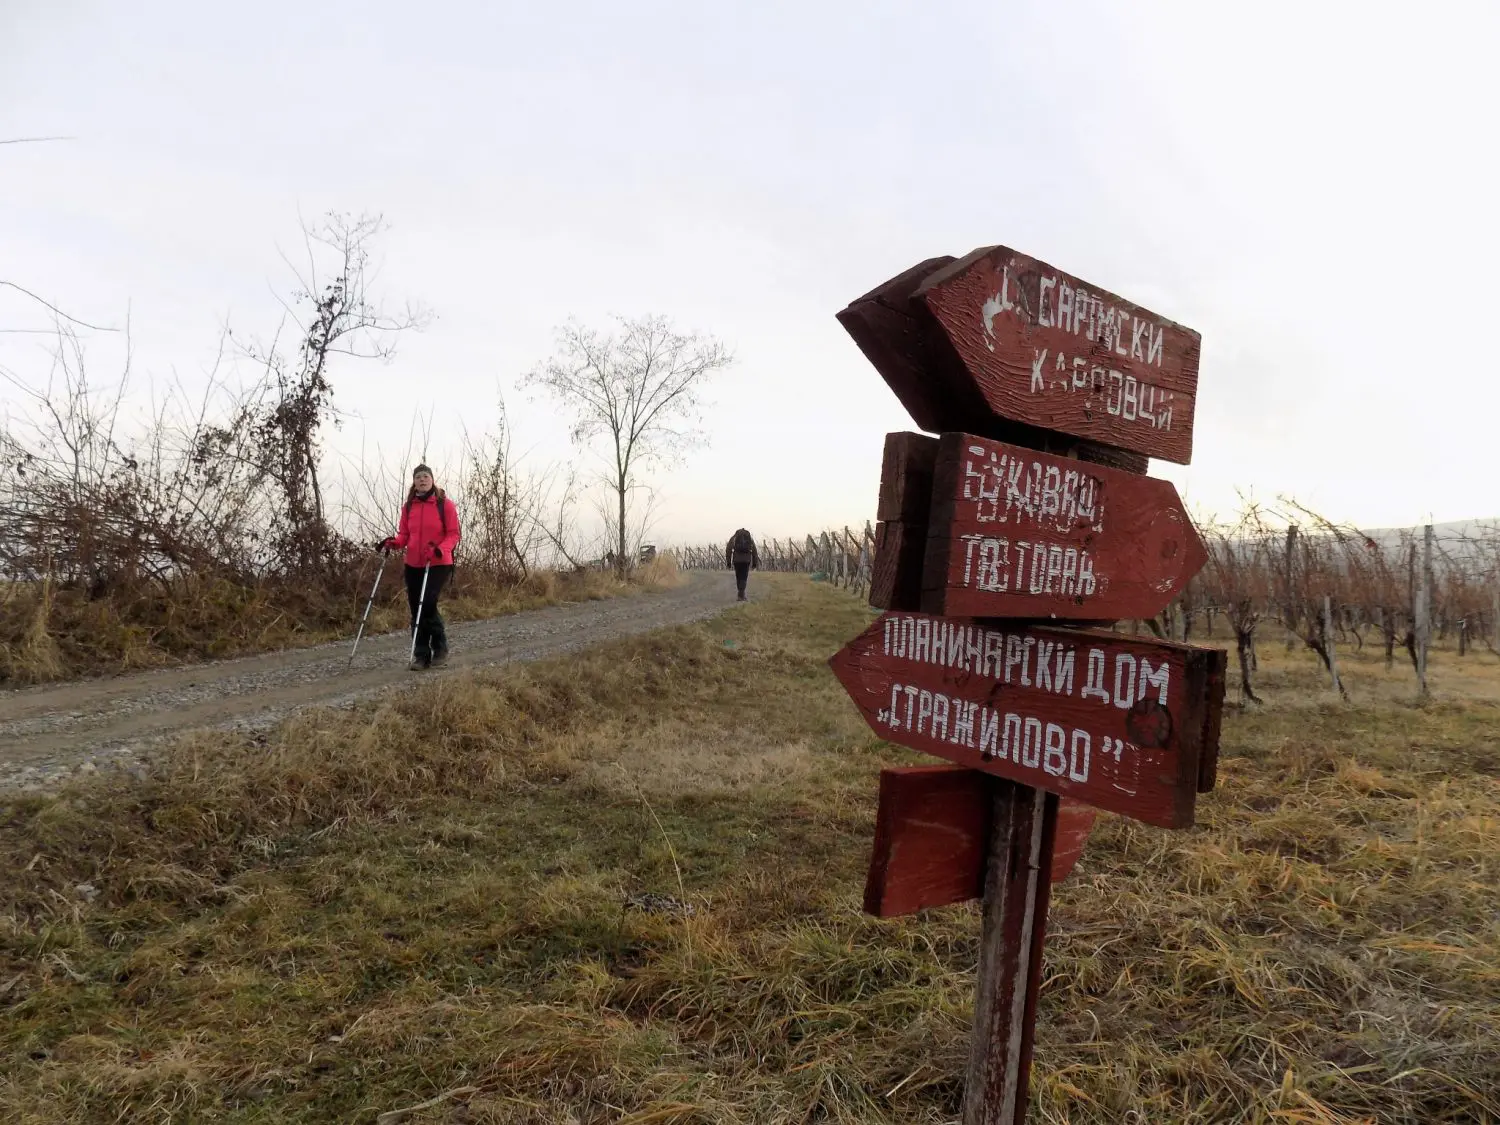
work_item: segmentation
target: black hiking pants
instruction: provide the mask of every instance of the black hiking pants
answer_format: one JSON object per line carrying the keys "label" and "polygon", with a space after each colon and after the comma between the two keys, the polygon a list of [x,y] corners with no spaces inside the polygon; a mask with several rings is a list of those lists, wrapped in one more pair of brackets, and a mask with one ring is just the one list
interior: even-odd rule
{"label": "black hiking pants", "polygon": [[[453,572],[453,565],[433,565],[427,569],[425,598],[422,594],[424,568],[406,564],[405,569],[405,581],[410,611],[410,626],[416,629],[416,658],[426,663],[436,656],[446,654],[448,647],[444,622],[438,608],[439,595]],[[422,607],[420,624],[416,621],[419,599]]]}
{"label": "black hiking pants", "polygon": [[733,566],[735,574],[738,598],[744,599],[748,576],[751,566],[749,561],[735,562]]}

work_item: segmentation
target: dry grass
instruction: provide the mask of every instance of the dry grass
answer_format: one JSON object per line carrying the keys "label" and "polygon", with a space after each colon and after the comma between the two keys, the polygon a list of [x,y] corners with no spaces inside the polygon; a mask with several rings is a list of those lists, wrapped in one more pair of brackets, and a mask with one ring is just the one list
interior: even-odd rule
{"label": "dry grass", "polygon": [[[304,647],[353,636],[375,579],[377,560],[373,560],[353,582],[349,596],[308,595],[295,589],[245,587],[223,582],[181,582],[168,597],[157,587],[143,588],[136,596],[117,592],[108,599],[92,600],[79,591],[10,587],[0,599],[0,685],[25,685]],[[487,618],[563,603],[607,598],[678,581],[674,560],[662,555],[625,582],[598,570],[573,573],[537,572],[518,584],[489,586],[458,569],[454,586],[443,595],[443,613],[451,622]],[[400,560],[386,565],[368,627],[376,633],[406,627],[407,611]]]}
{"label": "dry grass", "polygon": [[[956,1115],[972,997],[978,919],[972,906],[882,923],[858,912],[879,765],[916,759],[873,740],[826,670],[825,660],[869,615],[845,594],[792,577],[758,576],[775,595],[704,625],[633,639],[562,662],[425,684],[360,712],[309,712],[261,746],[223,738],[184,742],[152,781],[0,806],[0,865],[15,873],[0,894],[0,1120],[25,1125],[56,1122],[709,1123],[950,1122]],[[1036,1120],[1052,1122],[1483,1122],[1500,1120],[1500,798],[1496,660],[1476,655],[1461,670],[1487,697],[1457,698],[1455,662],[1436,662],[1434,703],[1358,689],[1349,706],[1328,699],[1312,655],[1264,649],[1269,705],[1227,717],[1220,788],[1202,802],[1200,827],[1173,834],[1105,816],[1075,874],[1056,891],[1034,1076]],[[690,900],[689,917],[629,909],[627,896],[644,890]]]}

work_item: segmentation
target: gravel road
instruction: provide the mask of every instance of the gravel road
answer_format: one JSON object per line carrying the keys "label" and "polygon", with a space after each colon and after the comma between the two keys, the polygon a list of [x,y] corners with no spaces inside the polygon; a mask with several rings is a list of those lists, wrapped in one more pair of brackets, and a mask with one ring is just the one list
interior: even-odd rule
{"label": "gravel road", "polygon": [[409,636],[405,631],[364,638],[352,668],[348,667],[350,641],[234,660],[0,693],[0,791],[40,792],[75,774],[116,767],[139,772],[153,747],[168,737],[199,728],[265,729],[298,709],[313,705],[348,705],[397,685],[449,675],[461,669],[551,657],[614,638],[711,617],[735,603],[734,584],[727,574],[690,572],[682,586],[602,601],[563,605],[488,620],[449,625],[451,655],[446,668],[416,674],[405,668]]}

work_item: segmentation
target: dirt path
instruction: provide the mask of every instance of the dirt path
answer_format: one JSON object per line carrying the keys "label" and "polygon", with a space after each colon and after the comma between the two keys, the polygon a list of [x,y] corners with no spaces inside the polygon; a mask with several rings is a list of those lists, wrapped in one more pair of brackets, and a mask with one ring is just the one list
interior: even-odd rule
{"label": "dirt path", "polygon": [[565,605],[448,627],[452,654],[445,669],[413,674],[404,665],[410,635],[404,632],[364,638],[352,668],[348,668],[349,642],[195,666],[0,693],[0,789],[36,791],[74,773],[110,764],[132,769],[141,763],[141,754],[163,738],[200,727],[265,728],[303,706],[348,704],[396,685],[448,675],[460,669],[554,656],[614,638],[709,617],[734,604],[734,584],[728,574],[693,572],[680,587],[602,601]]}

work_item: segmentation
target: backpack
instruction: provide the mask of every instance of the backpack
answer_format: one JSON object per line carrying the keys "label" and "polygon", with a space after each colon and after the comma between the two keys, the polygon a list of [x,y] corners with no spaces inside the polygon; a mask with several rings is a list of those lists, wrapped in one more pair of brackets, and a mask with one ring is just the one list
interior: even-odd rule
{"label": "backpack", "polygon": [[733,550],[737,553],[753,553],[755,549],[753,538],[747,530],[742,528],[737,531],[733,538]]}

